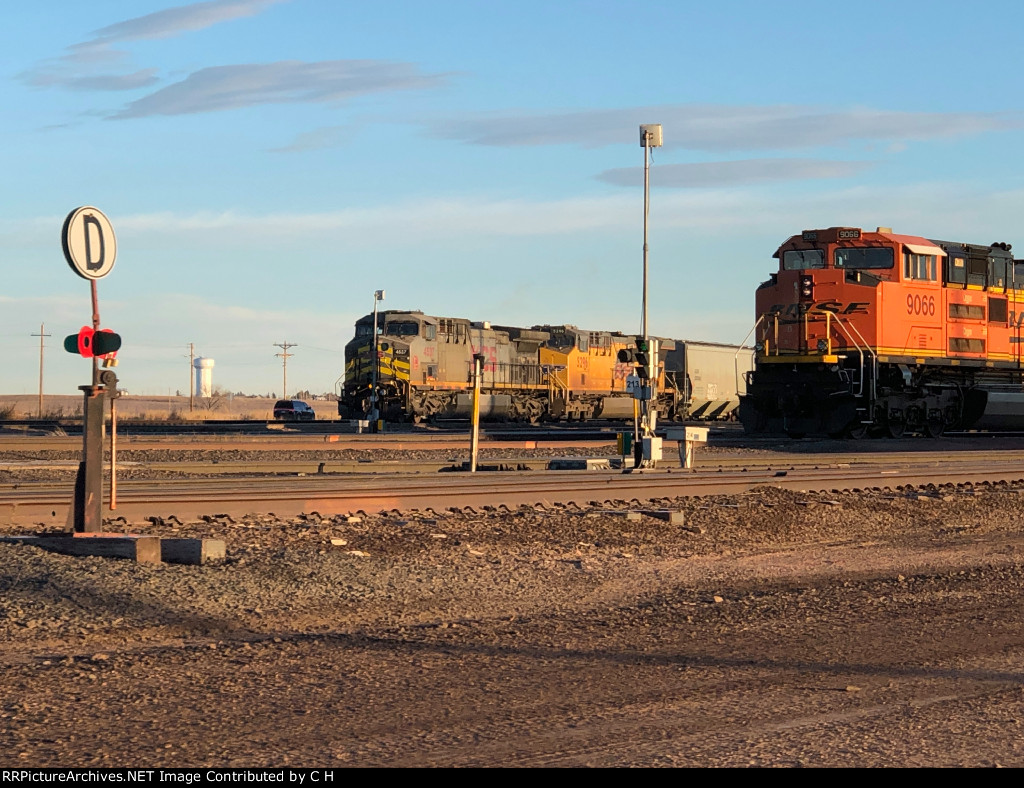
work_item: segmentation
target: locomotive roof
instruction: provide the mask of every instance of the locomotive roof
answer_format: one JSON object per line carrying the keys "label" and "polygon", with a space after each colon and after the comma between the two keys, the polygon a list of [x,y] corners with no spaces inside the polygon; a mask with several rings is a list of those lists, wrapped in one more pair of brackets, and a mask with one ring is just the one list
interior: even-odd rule
{"label": "locomotive roof", "polygon": [[1001,250],[1008,253],[1012,247],[1009,243],[997,242],[987,245],[929,239],[925,237],[893,233],[890,228],[879,227],[876,231],[867,231],[852,227],[829,227],[831,228],[803,230],[800,234],[791,236],[773,254],[773,258],[779,258],[781,253],[788,248],[801,246],[808,243],[835,243],[840,241],[857,242],[869,245],[890,241],[898,242],[919,254],[927,254],[944,255],[946,249],[950,247]]}

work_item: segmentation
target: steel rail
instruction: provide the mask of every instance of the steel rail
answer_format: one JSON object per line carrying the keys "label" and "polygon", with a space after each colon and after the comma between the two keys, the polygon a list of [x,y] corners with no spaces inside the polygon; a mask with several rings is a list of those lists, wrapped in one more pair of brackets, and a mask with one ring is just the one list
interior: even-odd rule
{"label": "steel rail", "polygon": [[[629,473],[578,471],[433,476],[411,475],[238,480],[226,485],[215,480],[179,480],[175,484],[125,481],[119,485],[117,509],[106,515],[132,523],[174,516],[183,521],[208,516],[265,514],[286,518],[315,513],[323,516],[400,511],[571,504],[584,505],[634,501],[641,503],[678,497],[739,494],[761,486],[800,490],[849,490],[911,486],[1024,481],[1024,460],[971,467],[892,467],[808,469],[765,471],[695,472],[676,469]],[[0,501],[0,522],[21,526],[60,527],[65,526],[71,491],[18,489]]]}
{"label": "steel rail", "polygon": [[[271,456],[273,452],[258,450],[256,459],[222,459],[216,456],[193,460],[120,460],[119,471],[172,472],[195,476],[288,475],[434,473],[444,470],[453,470],[465,462],[464,447],[431,446],[434,456],[410,458],[376,457],[345,458],[337,456],[333,450],[315,446],[303,446],[291,450],[304,455],[289,457]],[[932,452],[814,453],[793,454],[784,452],[730,455],[696,453],[695,470],[716,472],[734,469],[752,472],[802,468],[830,468],[888,466],[896,464],[932,467],[993,462],[1011,462],[1021,455],[1016,451],[993,449],[979,449],[951,451],[943,455]],[[504,468],[522,470],[546,470],[550,460],[562,458],[526,453],[514,456],[487,456],[486,451],[480,462],[488,470]],[[77,466],[77,459],[35,459],[0,460],[0,471],[55,470],[73,471]],[[578,455],[574,459],[607,460],[613,468],[623,459],[610,451],[600,455]],[[19,480],[12,483],[0,483],[0,493],[17,485],[62,485],[61,481],[38,482]],[[673,442],[666,442],[666,455],[673,455]],[[213,454],[231,449],[202,449]],[[660,464],[663,469],[675,463],[669,461]]]}

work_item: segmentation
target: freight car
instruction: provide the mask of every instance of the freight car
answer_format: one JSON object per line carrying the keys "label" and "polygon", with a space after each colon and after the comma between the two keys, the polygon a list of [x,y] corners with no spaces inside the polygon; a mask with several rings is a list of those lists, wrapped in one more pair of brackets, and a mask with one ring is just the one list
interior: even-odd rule
{"label": "freight car", "polygon": [[[367,315],[356,321],[354,338],[346,345],[344,382],[339,393],[339,417],[365,419],[372,409],[371,396],[376,375],[378,408],[381,418],[416,422],[440,418],[468,418],[471,406],[473,355],[483,354],[480,407],[482,418],[535,423],[548,420],[633,419],[635,402],[627,389],[627,378],[635,371],[631,363],[620,361],[620,351],[634,347],[635,337],[618,332],[582,330],[572,325],[539,325],[528,328],[495,325],[463,319],[430,316],[418,311],[387,310],[378,314],[376,343],[374,339],[374,314]],[[753,366],[751,349],[704,343],[683,343],[661,338],[658,370],[659,412],[664,418],[680,421],[690,417],[732,419],[739,402],[736,381]]]}
{"label": "freight car", "polygon": [[795,438],[814,433],[857,438],[866,434],[899,437],[908,432],[937,436],[950,429],[1024,429],[1024,375],[1021,362],[1021,327],[1024,320],[1024,261],[1014,260],[1009,243],[972,244],[896,234],[888,227],[872,232],[850,227],[835,227],[793,235],[774,253],[779,269],[756,289],[756,358],[738,414],[747,432],[784,431]]}

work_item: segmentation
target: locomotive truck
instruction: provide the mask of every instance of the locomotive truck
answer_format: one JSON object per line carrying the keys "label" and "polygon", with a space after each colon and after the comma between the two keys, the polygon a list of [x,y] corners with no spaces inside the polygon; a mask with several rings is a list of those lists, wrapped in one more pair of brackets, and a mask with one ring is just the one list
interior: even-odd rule
{"label": "locomotive truck", "polygon": [[[628,359],[637,337],[618,332],[582,330],[572,325],[540,325],[524,328],[427,315],[420,311],[388,310],[378,313],[376,342],[373,313],[360,318],[355,325],[355,337],[345,346],[345,371],[338,401],[339,417],[365,419],[372,408],[371,395],[375,379],[377,387],[377,409],[382,419],[417,422],[442,418],[469,418],[472,401],[473,355],[483,355],[480,406],[481,418],[535,423],[548,420],[633,419],[634,401],[626,382],[636,369]],[[659,414],[664,418],[680,421],[688,418],[733,419],[744,374],[752,368],[751,348],[660,339],[657,369]]]}
{"label": "locomotive truck", "polygon": [[794,234],[774,253],[779,268],[756,290],[755,363],[740,398],[739,417],[747,432],[785,432],[794,437],[820,433],[836,437],[860,437],[867,434],[899,437],[908,432],[937,436],[950,429],[1024,429],[1024,375],[1021,362],[1021,326],[1024,321],[1024,261],[1014,260],[1009,243],[973,244],[897,234],[882,226],[873,232],[851,227],[833,227]]}

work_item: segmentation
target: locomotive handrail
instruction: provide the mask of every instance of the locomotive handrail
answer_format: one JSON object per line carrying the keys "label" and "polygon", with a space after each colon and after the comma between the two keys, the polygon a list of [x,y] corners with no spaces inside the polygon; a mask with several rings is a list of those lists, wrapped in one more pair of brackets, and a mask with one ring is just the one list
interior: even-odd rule
{"label": "locomotive handrail", "polygon": [[[830,312],[825,313],[834,318],[840,328],[853,333],[847,333],[847,337],[854,345],[860,356],[861,376],[859,390],[856,396],[864,396],[864,356],[865,352],[870,356],[872,365],[870,400],[873,404],[876,395],[875,384],[877,377],[877,355],[868,344],[854,324],[844,322],[840,316]],[[828,332],[830,318],[826,316],[826,329]]]}
{"label": "locomotive handrail", "polygon": [[[809,316],[818,316],[824,313],[826,320],[826,337],[830,336],[831,322],[834,319],[843,335],[853,346],[860,358],[861,373],[856,394],[858,397],[863,396],[865,387],[864,374],[865,354],[870,358],[872,368],[870,398],[873,403],[876,396],[875,382],[877,378],[877,355],[866,341],[854,324],[845,322],[839,315],[827,310],[820,312],[805,312],[799,320],[806,326]],[[779,355],[777,337],[779,316],[777,312],[761,314],[742,342],[745,343],[763,322],[767,323],[770,317],[775,328],[776,337],[774,355]],[[739,388],[740,375],[738,360],[741,345],[734,356],[737,392]],[[767,356],[773,355],[773,349],[767,336],[764,336],[763,353]],[[827,351],[831,354],[831,345]]]}
{"label": "locomotive handrail", "polygon": [[[749,330],[747,334],[741,342],[734,356],[734,370],[735,378],[734,382],[736,387],[737,395],[739,394],[740,386],[740,379],[746,375],[741,375],[738,363],[738,358],[739,354],[744,348],[747,341],[763,320],[765,320],[766,315],[761,315],[756,321],[753,327]],[[747,381],[744,378],[744,392],[746,389],[746,385]],[[755,345],[755,353],[758,352]]]}
{"label": "locomotive handrail", "polygon": [[558,373],[563,371],[567,368],[562,366],[559,368],[552,368],[546,375],[548,381],[549,397],[553,398],[556,389],[561,393],[569,392],[568,379],[563,380]]}

